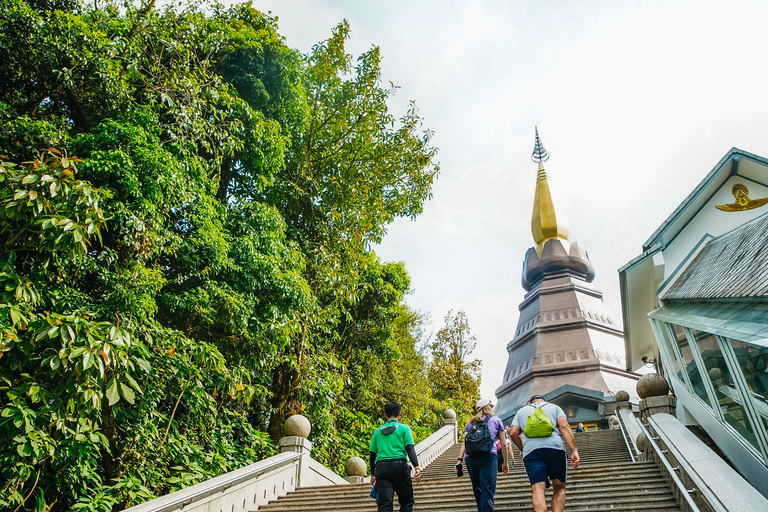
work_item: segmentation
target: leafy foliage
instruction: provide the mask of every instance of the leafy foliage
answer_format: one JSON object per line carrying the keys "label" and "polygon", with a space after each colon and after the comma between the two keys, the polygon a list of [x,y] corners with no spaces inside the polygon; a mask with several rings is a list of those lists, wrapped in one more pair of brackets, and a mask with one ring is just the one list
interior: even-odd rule
{"label": "leafy foliage", "polygon": [[117,510],[272,456],[285,416],[301,411],[313,422],[314,457],[339,470],[348,456],[364,454],[386,400],[400,399],[417,436],[426,436],[439,420],[439,412],[452,401],[429,385],[423,339],[424,317],[403,305],[410,281],[403,265],[378,261],[369,244],[380,241],[393,218],[419,215],[438,169],[433,146],[414,105],[398,120],[386,105],[395,88],[382,86],[377,47],[354,59],[343,50],[350,29],[344,21],[306,57],[285,46],[274,20],[249,5],[154,8],[155,1],[82,3],[76,0],[10,0],[0,4],[0,291],[0,439],[0,510]]}
{"label": "leafy foliage", "polygon": [[467,360],[476,347],[476,337],[471,332],[466,314],[462,309],[455,313],[451,310],[446,314],[445,324],[436,334],[435,338],[429,345],[432,358],[432,363],[429,369],[429,380],[437,400],[451,400],[455,405],[457,411],[471,410],[473,404],[479,397],[481,360]]}

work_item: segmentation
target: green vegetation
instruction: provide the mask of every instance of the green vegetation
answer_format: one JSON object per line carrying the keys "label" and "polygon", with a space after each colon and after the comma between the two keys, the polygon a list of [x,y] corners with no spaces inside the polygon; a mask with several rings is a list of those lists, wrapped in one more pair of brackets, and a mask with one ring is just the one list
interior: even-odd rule
{"label": "green vegetation", "polygon": [[418,439],[431,433],[448,405],[462,412],[476,396],[477,373],[462,377],[461,394],[454,395],[449,383],[430,382],[432,356],[425,344],[425,317],[403,304],[411,283],[403,264],[380,262],[369,247],[382,239],[392,219],[419,215],[437,173],[436,152],[414,106],[398,119],[386,107],[395,87],[382,87],[377,47],[354,60],[343,50],[350,29],[344,21],[306,57],[285,46],[274,20],[246,5],[154,9],[154,1],[7,0],[0,4],[0,378],[0,510],[117,510],[201,481],[274,454],[282,423],[289,414],[302,413],[312,421],[313,457],[340,471],[348,456],[364,454],[386,400],[399,399]]}

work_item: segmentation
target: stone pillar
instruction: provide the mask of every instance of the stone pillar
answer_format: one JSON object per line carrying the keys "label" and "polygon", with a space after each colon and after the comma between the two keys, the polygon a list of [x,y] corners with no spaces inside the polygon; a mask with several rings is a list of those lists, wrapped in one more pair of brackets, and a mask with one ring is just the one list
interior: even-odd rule
{"label": "stone pillar", "polygon": [[620,422],[619,418],[615,415],[611,415],[609,419],[609,426],[611,430],[620,429]]}
{"label": "stone pillar", "polygon": [[646,374],[640,378],[637,384],[637,389],[638,395],[641,399],[639,406],[640,410],[640,418],[644,423],[650,415],[661,413],[666,413],[675,416],[676,402],[676,397],[669,395],[669,387],[668,383],[664,377],[658,374]]}
{"label": "stone pillar", "polygon": [[345,463],[345,470],[347,475],[344,479],[353,484],[363,483],[368,480],[365,476],[367,472],[367,467],[365,461],[359,457],[352,457]]}
{"label": "stone pillar", "polygon": [[456,425],[457,423],[456,416],[456,412],[450,408],[443,411],[443,425]]}
{"label": "stone pillar", "polygon": [[308,419],[301,415],[292,415],[286,421],[283,428],[284,437],[281,437],[279,441],[279,449],[281,453],[286,452],[296,452],[302,454],[309,454],[312,448],[312,444],[307,438],[311,430],[311,425]]}
{"label": "stone pillar", "polygon": [[648,460],[648,456],[646,453],[646,448],[650,449],[650,445],[647,441],[647,438],[644,432],[640,432],[637,436],[635,440],[635,445],[642,456],[641,460]]}
{"label": "stone pillar", "polygon": [[621,390],[616,393],[615,396],[616,406],[615,404],[616,411],[623,409],[627,409],[632,410],[632,405],[630,401],[630,397],[628,392]]}
{"label": "stone pillar", "polygon": [[458,426],[457,425],[456,413],[453,409],[449,408],[443,411],[443,419],[444,417],[443,424],[444,426],[453,425],[454,427],[454,444],[456,443],[458,438],[457,435],[457,430]]}

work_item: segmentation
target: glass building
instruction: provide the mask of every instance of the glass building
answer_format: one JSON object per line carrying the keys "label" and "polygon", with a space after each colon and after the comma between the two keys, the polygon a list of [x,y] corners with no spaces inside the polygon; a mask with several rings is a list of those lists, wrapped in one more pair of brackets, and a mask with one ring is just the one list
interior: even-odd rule
{"label": "glass building", "polygon": [[717,165],[646,243],[642,254],[619,270],[629,371],[643,364],[654,364],[667,379],[677,400],[677,418],[686,425],[700,425],[738,471],[764,495],[768,497],[768,160],[734,148]]}

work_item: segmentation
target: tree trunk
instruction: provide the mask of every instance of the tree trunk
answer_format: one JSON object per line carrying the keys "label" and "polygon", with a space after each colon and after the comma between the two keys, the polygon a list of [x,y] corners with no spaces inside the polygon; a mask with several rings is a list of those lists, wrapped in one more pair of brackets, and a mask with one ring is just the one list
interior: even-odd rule
{"label": "tree trunk", "polygon": [[105,483],[111,483],[120,476],[121,470],[121,465],[120,460],[121,452],[117,446],[118,442],[117,429],[114,415],[111,407],[106,398],[102,398],[102,408],[104,415],[104,423],[102,427],[102,431],[109,443],[109,449],[103,448],[101,452],[102,464],[105,474]]}
{"label": "tree trunk", "polygon": [[[306,324],[304,324],[302,332],[295,337],[295,344],[285,348],[283,355],[289,357],[287,362],[285,358],[274,370],[272,390],[273,394],[271,402],[272,410],[267,431],[271,439],[276,443],[283,434],[283,426],[288,416],[301,413],[301,405],[299,399],[299,395],[302,386],[304,363],[304,346],[306,335]],[[295,360],[295,366],[289,364],[291,358]]]}
{"label": "tree trunk", "polygon": [[231,159],[228,158],[223,161],[221,166],[218,190],[217,189],[216,198],[219,202],[226,203],[228,198],[228,192],[233,173],[231,168],[232,164]]}
{"label": "tree trunk", "polygon": [[300,412],[300,407],[298,399],[298,394],[301,388],[301,373],[286,363],[281,363],[274,371],[272,389],[273,394],[271,402],[272,408],[272,412],[267,430],[269,435],[273,442],[277,443],[283,435],[283,426],[286,420],[289,416]]}

